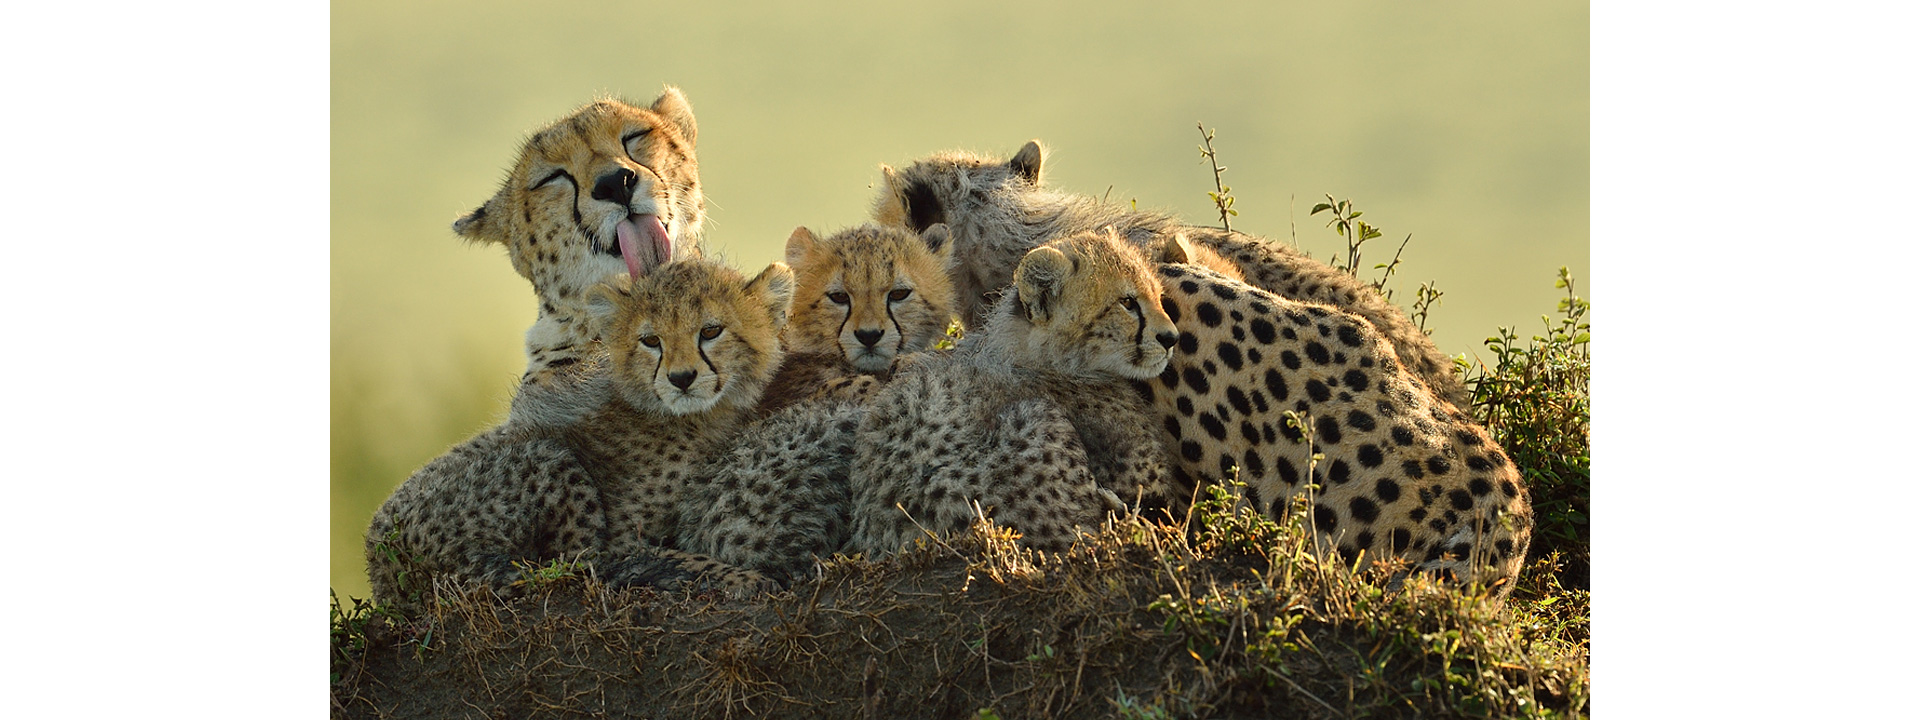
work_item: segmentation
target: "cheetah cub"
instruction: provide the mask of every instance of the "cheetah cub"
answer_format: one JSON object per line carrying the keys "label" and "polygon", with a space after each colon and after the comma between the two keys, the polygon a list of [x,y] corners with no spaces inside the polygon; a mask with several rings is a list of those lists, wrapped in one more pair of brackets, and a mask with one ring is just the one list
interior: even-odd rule
{"label": "cheetah cub", "polygon": [[788,583],[812,570],[814,560],[841,550],[847,539],[851,494],[849,480],[857,427],[864,414],[864,404],[900,364],[929,349],[951,322],[953,299],[947,271],[951,255],[945,226],[935,225],[919,236],[897,229],[866,225],[819,239],[802,227],[787,242],[787,260],[794,268],[797,287],[794,314],[783,335],[788,358],[760,404],[770,415],[752,424],[732,447],[683,495],[680,546]]}
{"label": "cheetah cub", "polygon": [[860,427],[853,469],[852,550],[873,553],[894,551],[926,530],[943,534],[966,528],[977,504],[992,518],[1023,533],[1025,544],[1040,549],[1064,549],[1087,527],[1141,496],[1159,496],[1168,489],[1162,447],[1141,398],[1126,385],[1129,379],[1152,378],[1163,370],[1178,335],[1159,302],[1160,287],[1139,252],[1113,235],[1086,233],[1029,251],[1013,273],[1012,289],[1002,297],[980,333],[969,336],[951,356],[924,359],[902,373],[876,397]]}
{"label": "cheetah cub", "polygon": [[926,350],[944,335],[953,314],[953,294],[948,272],[953,262],[947,227],[936,224],[917,235],[895,228],[861,225],[821,239],[804,227],[797,228],[786,242],[785,259],[796,275],[795,315],[781,337],[788,357],[760,403],[762,412],[771,413],[808,397],[825,396],[865,399],[890,376],[897,359]]}
{"label": "cheetah cub", "polygon": [[1169,215],[1141,211],[1044,186],[1040,179],[1044,150],[1032,140],[1006,161],[959,151],[934,154],[899,171],[883,166],[884,186],[875,204],[874,219],[882,225],[918,230],[939,222],[949,225],[957,264],[954,283],[963,321],[970,329],[983,319],[991,302],[989,296],[1010,282],[1014,268],[1028,250],[1057,237],[1115,225],[1120,235],[1144,249],[1177,232],[1188,238],[1191,262],[1289,299],[1326,305],[1361,316],[1390,341],[1400,359],[1440,397],[1465,408],[1469,397],[1452,364],[1406,316],[1364,282],[1282,244],[1235,232],[1183,224]]}
{"label": "cheetah cub", "polygon": [[[508,589],[518,574],[515,562],[578,557],[593,559],[602,578],[613,584],[654,582],[725,569],[707,558],[661,548],[675,539],[680,488],[740,430],[782,355],[775,336],[786,321],[794,286],[791,271],[778,262],[750,280],[730,268],[706,260],[667,264],[630,283],[623,277],[591,289],[586,306],[608,346],[604,372],[592,372],[564,396],[568,402],[598,401],[571,414],[580,420],[563,425],[512,421],[474,437],[423,467],[398,488],[374,516],[367,537],[369,575],[376,602],[406,601],[425,585],[404,583],[442,575]],[[729,590],[751,590],[765,579],[734,571],[717,578]]]}
{"label": "cheetah cub", "polygon": [[[1311,479],[1314,525],[1323,540],[1348,560],[1404,557],[1416,569],[1492,587],[1497,598],[1509,593],[1528,550],[1533,516],[1519,471],[1486,431],[1452,404],[1438,397],[1405,365],[1385,333],[1359,315],[1324,306],[1293,301],[1201,267],[1168,263],[1159,267],[1167,312],[1180,326],[1177,355],[1158,379],[1145,384],[1175,448],[1174,479],[1187,492],[1198,482],[1237,477],[1246,483],[1245,500],[1279,520],[1288,512],[1289,499],[1306,494]],[[1306,428],[1289,423],[1288,412],[1296,413]]]}

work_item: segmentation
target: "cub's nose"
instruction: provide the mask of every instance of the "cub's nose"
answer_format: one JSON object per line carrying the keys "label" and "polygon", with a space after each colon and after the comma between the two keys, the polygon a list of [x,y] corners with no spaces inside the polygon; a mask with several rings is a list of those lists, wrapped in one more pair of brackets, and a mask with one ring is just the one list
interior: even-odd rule
{"label": "cub's nose", "polygon": [[1155,335],[1155,340],[1165,348],[1171,349],[1178,342],[1178,336],[1172,332],[1162,332]]}
{"label": "cub's nose", "polygon": [[623,167],[612,172],[602,175],[597,179],[591,194],[594,199],[629,205],[638,179],[637,173]]}
{"label": "cub's nose", "polygon": [[856,330],[854,334],[857,340],[863,345],[869,348],[873,348],[883,336],[884,331],[880,330]]}
{"label": "cub's nose", "polygon": [[677,372],[669,373],[668,378],[669,382],[677,388],[684,390],[688,389],[693,383],[696,377],[696,373],[692,371],[681,371]]}

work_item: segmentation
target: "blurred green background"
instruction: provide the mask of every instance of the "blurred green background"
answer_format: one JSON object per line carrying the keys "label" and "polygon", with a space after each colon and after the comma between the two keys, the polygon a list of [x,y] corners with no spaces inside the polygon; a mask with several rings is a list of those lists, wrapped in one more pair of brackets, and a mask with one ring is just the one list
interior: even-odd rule
{"label": "blurred green background", "polygon": [[750,271],[775,260],[794,225],[828,232],[866,220],[881,162],[900,166],[935,150],[961,148],[1007,155],[1031,137],[1049,145],[1048,183],[1173,212],[1199,225],[1215,222],[1196,120],[1218,131],[1214,143],[1237,201],[1234,228],[1297,244],[1324,259],[1344,246],[1309,209],[1327,193],[1354,200],[1387,235],[1368,244],[1368,261],[1385,262],[1406,233],[1413,236],[1391,288],[1404,307],[1420,281],[1434,280],[1445,294],[1428,325],[1443,352],[1486,355],[1480,341],[1504,324],[1531,335],[1555,303],[1554,270],[1567,264],[1584,290],[1588,264],[1588,4],[1539,0],[1455,3],[1356,2],[1104,2],[1069,8],[1043,3],[793,3],[478,2],[337,0],[331,4],[331,585],[344,596],[366,596],[361,537],[374,509],[413,469],[501,417],[523,363],[522,334],[536,313],[529,285],[512,272],[501,248],[466,245],[449,231],[451,220],[493,194],[524,134],[602,93],[649,103],[666,82],[683,87],[699,118],[699,154],[709,205],[707,247]]}

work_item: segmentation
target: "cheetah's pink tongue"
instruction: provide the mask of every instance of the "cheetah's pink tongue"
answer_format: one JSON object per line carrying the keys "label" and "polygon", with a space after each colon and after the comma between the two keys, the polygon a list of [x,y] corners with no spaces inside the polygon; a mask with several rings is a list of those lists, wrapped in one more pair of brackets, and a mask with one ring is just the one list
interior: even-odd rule
{"label": "cheetah's pink tongue", "polygon": [[672,255],[671,241],[656,215],[648,214],[629,215],[616,225],[617,241],[631,278],[638,280],[648,271],[670,260]]}

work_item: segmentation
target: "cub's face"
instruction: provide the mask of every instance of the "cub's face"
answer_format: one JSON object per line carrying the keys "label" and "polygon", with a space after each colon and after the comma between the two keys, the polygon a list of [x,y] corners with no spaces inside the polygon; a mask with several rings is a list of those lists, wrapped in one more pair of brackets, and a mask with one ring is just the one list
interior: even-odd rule
{"label": "cub's face", "polygon": [[952,256],[945,226],[936,226],[920,237],[899,229],[862,225],[820,240],[804,227],[796,229],[788,241],[785,258],[795,270],[797,282],[795,317],[786,337],[789,349],[799,352],[839,354],[861,373],[885,372],[899,355],[925,350],[945,332],[953,313],[953,291],[947,272]]}
{"label": "cub's face", "polygon": [[[1028,253],[1016,269],[1014,281],[1017,322],[1024,320],[1031,328],[1021,349],[1023,364],[1086,376],[1108,375],[1141,380],[1159,375],[1168,363],[1178,338],[1176,328],[1161,305],[1161,287],[1138,251],[1109,231],[1099,234],[1088,233],[1049,243]],[[1168,243],[1186,242],[1173,236]]]}
{"label": "cub's face", "polygon": [[705,213],[694,148],[696,128],[690,107],[679,90],[671,87],[649,107],[638,107],[615,100],[599,100],[535,133],[525,144],[507,180],[495,196],[454,224],[454,230],[469,239],[506,245],[515,270],[532,282],[542,299],[542,314],[552,314],[581,301],[587,289],[620,273],[642,274],[671,260],[698,257],[697,238]]}
{"label": "cub's face", "polygon": [[777,335],[786,322],[794,291],[793,274],[783,263],[774,263],[751,280],[719,263],[697,260],[668,264],[631,283],[623,276],[593,289],[588,307],[611,356],[614,376],[629,403],[643,409],[658,409],[677,416],[708,411],[723,403],[736,407],[753,406],[781,360]]}

